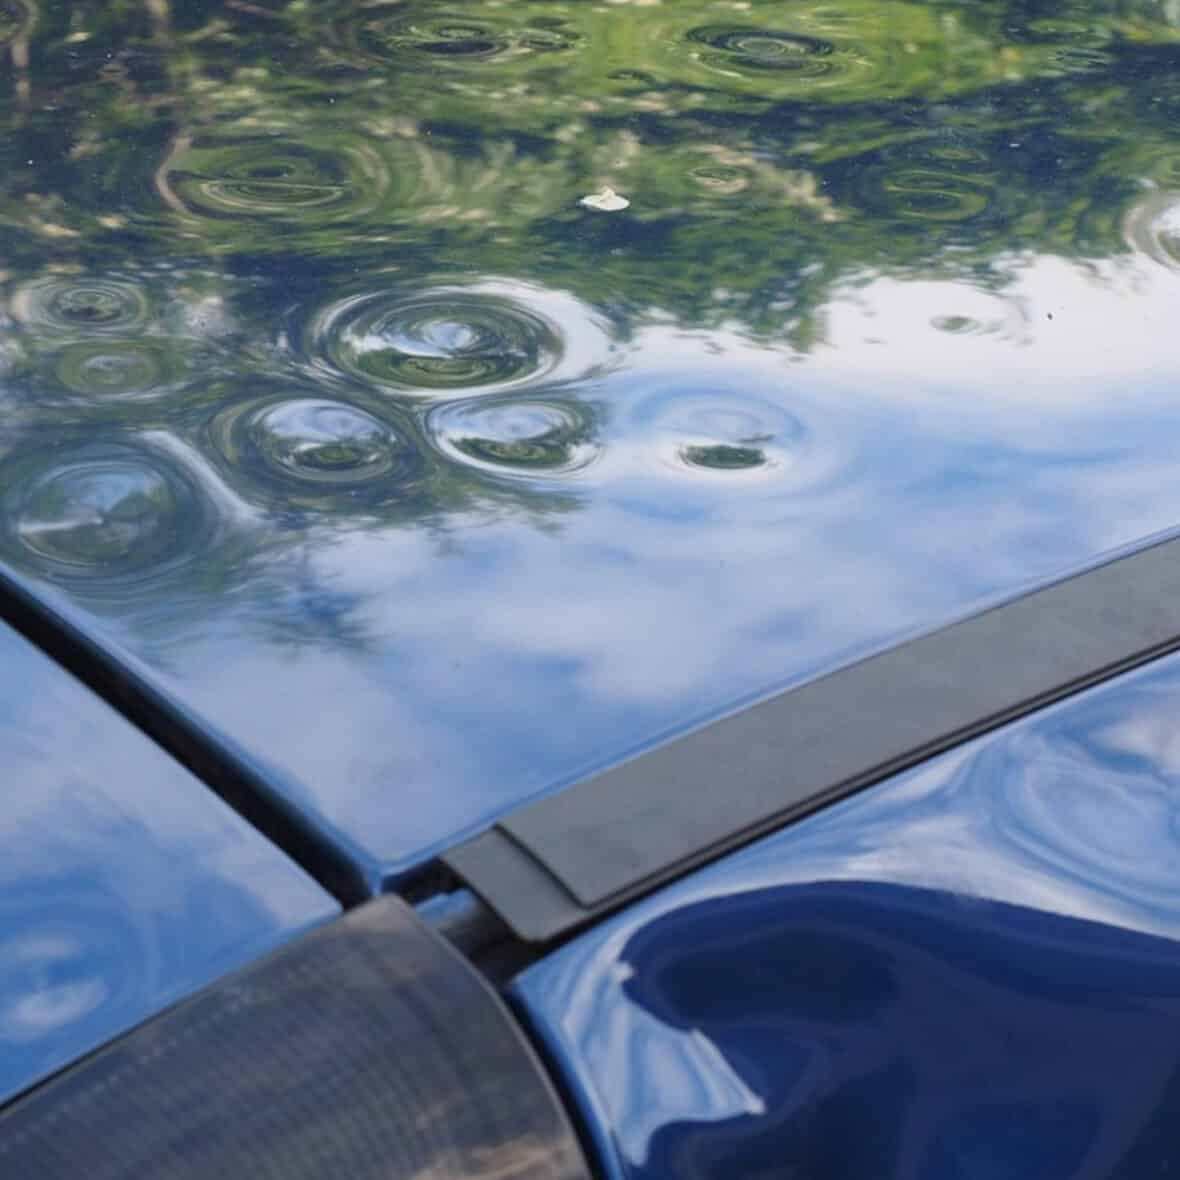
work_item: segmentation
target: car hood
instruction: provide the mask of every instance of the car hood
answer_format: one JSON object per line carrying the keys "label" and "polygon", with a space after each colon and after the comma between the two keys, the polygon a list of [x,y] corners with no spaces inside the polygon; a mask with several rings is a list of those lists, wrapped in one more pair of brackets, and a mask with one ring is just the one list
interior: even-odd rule
{"label": "car hood", "polygon": [[497,4],[468,2],[445,28],[426,5],[265,9],[149,6],[152,24],[85,7],[20,25],[15,113],[3,143],[5,223],[20,227],[6,263],[0,470],[0,558],[7,581],[47,605],[377,889],[518,805],[757,698],[1172,530],[1180,523],[1173,325],[1179,293],[1173,22],[1155,5],[1096,6],[1080,31],[952,3],[852,5],[845,21],[805,5],[785,30],[779,5],[755,4],[722,28],[711,5],[516,5],[511,28]]}

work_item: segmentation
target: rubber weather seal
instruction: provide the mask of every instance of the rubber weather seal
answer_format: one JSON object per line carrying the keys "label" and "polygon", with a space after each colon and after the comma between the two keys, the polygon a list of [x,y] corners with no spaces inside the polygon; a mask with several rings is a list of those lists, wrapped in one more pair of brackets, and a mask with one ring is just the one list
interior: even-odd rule
{"label": "rubber weather seal", "polygon": [[589,1173],[563,1109],[526,1040],[498,996],[467,961],[398,899],[385,897],[367,903],[163,1014],[63,1073],[0,1113],[0,1175],[7,1180],[228,1180],[422,1180],[427,1177],[472,1180],[589,1180]]}
{"label": "rubber weather seal", "polygon": [[550,941],[767,832],[985,732],[1180,647],[1180,540],[1171,538],[881,652],[756,704],[510,814],[495,826],[446,854],[446,864],[526,942]]}

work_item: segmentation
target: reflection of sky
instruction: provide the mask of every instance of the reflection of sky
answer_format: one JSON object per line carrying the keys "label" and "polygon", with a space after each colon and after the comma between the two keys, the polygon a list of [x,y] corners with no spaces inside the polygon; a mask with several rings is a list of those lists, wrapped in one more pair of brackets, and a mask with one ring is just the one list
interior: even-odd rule
{"label": "reflection of sky", "polygon": [[[1061,21],[1008,5],[965,20],[958,4],[853,4],[747,5],[725,16],[709,3],[503,6],[472,0],[464,15],[485,33],[463,48],[429,3],[281,7],[264,20],[231,5],[152,5],[153,40],[100,4],[36,24],[0,202],[18,226],[0,287],[0,556],[43,591],[65,587],[83,620],[247,754],[376,875],[408,866],[522,801],[729,708],[1177,525],[1173,321],[1177,298],[1173,32],[1157,4],[1075,5]],[[340,400],[383,422],[400,442],[384,483],[325,437],[305,449],[288,400]],[[619,214],[585,210],[577,200],[608,183],[631,201]],[[572,437],[518,438],[542,421],[574,423]],[[191,40],[194,19],[226,32]]]}
{"label": "reflection of sky", "polygon": [[201,786],[15,635],[0,633],[0,776],[4,783],[0,826],[0,1101],[42,1076],[336,911],[332,901]]}
{"label": "reflection of sky", "polygon": [[[1166,322],[1180,288],[1180,277],[1142,255],[1090,267],[1030,256],[1010,259],[1011,285],[994,295],[963,282],[877,277],[839,287],[820,316],[822,341],[807,355],[724,330],[684,332],[668,322],[647,324],[589,377],[554,393],[595,405],[601,454],[586,469],[526,485],[434,456],[437,480],[399,514],[349,513],[346,503],[305,517],[235,501],[232,470],[189,465],[239,539],[210,594],[197,578],[146,582],[101,605],[104,631],[157,667],[161,681],[247,749],[371,865],[403,866],[521,800],[727,707],[826,668],[1175,526],[1180,510],[1174,443],[1180,422],[1169,374],[1175,357]],[[683,462],[683,444],[711,428],[723,443],[762,449],[762,467],[715,471]],[[589,311],[565,296],[550,307],[556,331],[584,342],[602,330]],[[348,396],[379,412],[384,394],[349,389]],[[443,501],[445,480],[465,480],[466,500]],[[544,307],[544,292],[521,284],[519,298]]]}
{"label": "reflection of sky", "polygon": [[1175,368],[1170,336],[1173,304],[1180,290],[1180,275],[1141,256],[1079,264],[1055,256],[1029,254],[997,259],[992,265],[1010,280],[1000,292],[987,291],[962,281],[856,275],[839,286],[821,316],[824,323],[820,365],[842,371],[912,377],[916,396],[946,397],[950,389],[975,387],[977,397],[992,411],[1005,402],[1027,412],[1030,397],[1041,403],[1063,400],[1076,410],[1110,395],[1107,382],[1171,377]]}
{"label": "reflection of sky", "polygon": [[[1175,1122],[1168,1082],[1180,1059],[1175,1020],[1180,1009],[1180,755],[1173,733],[1180,692],[1180,658],[1172,657],[1002,730],[770,837],[632,907],[525,972],[516,988],[595,1114],[596,1132],[626,1174],[643,1172],[654,1148],[695,1132],[695,1158],[737,1168],[734,1144],[764,1136],[788,1156],[849,1103],[878,1104],[877,1120],[896,1121],[911,1156],[976,1116],[1003,1143],[1001,1126],[1085,1100],[1092,1134],[1089,1170],[1041,1173],[1104,1176],[1146,1129],[1157,1109]],[[707,1055],[724,1062],[708,1094],[698,1080],[702,1062]],[[881,1158],[879,1175],[943,1174],[906,1168]],[[902,1061],[895,1084],[875,1085]],[[674,1157],[662,1155],[651,1164],[653,1176]],[[1045,1143],[1063,1130],[1047,1126]]]}

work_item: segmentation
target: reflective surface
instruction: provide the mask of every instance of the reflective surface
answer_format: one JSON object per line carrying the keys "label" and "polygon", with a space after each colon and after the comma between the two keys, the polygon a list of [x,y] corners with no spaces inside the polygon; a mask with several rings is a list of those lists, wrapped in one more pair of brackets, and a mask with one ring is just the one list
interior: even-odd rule
{"label": "reflective surface", "polygon": [[0,626],[0,978],[0,1102],[206,984],[338,912],[334,902],[195,780],[15,633]]}
{"label": "reflective surface", "polygon": [[1180,657],[1173,656],[955,751],[766,839],[631,908],[527,970],[513,986],[582,1105],[611,1177],[807,1176],[816,1180],[869,1176],[892,1180],[996,1176],[1049,1180],[1171,1176],[1180,1099],[1180,757],[1175,721],[1180,705]]}
{"label": "reflective surface", "polygon": [[729,708],[1180,524],[1174,319],[1180,295],[1180,14],[1171,0],[840,2],[492,3],[193,2],[45,3],[0,3],[0,223],[5,233],[0,344],[0,560],[225,737],[377,882],[479,828],[506,809]]}

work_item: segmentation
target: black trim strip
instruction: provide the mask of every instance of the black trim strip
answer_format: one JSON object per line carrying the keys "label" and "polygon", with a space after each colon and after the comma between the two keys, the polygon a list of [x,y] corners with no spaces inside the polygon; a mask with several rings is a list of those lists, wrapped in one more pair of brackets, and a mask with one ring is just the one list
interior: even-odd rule
{"label": "black trim strip", "polygon": [[913,640],[785,692],[523,808],[445,856],[445,862],[522,937],[530,942],[551,940],[770,830],[996,727],[1180,647],[1180,540],[1172,538]]}

